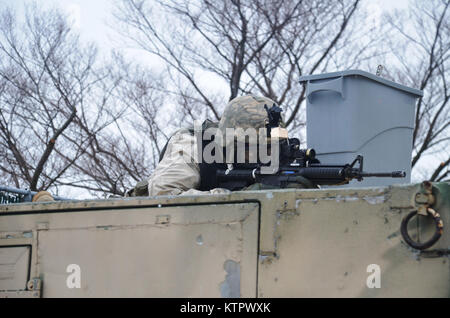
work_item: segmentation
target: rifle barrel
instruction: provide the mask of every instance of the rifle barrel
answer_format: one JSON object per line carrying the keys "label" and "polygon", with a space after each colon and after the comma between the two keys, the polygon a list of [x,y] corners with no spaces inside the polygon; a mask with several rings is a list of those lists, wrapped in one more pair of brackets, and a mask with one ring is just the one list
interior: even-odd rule
{"label": "rifle barrel", "polygon": [[402,178],[406,176],[406,173],[403,171],[392,171],[394,172],[380,173],[369,173],[365,172],[361,173],[361,176],[364,177],[385,177],[398,178]]}

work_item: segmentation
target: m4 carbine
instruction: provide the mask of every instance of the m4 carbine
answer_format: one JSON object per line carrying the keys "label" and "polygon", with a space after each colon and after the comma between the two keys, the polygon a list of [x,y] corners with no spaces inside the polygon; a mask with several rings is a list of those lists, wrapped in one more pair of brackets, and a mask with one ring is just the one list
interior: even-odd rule
{"label": "m4 carbine", "polygon": [[311,186],[324,185],[336,185],[347,184],[354,179],[361,181],[366,177],[382,177],[401,178],[406,176],[405,171],[398,171],[377,173],[363,172],[363,157],[359,154],[351,164],[335,165],[322,164],[315,157],[315,153],[314,149],[299,149],[300,141],[296,138],[282,140],[279,145],[279,168],[269,174],[261,172],[262,164],[237,164],[233,165],[232,169],[222,170],[217,170],[216,175],[219,187],[231,190],[237,190],[242,189],[255,183],[259,183],[279,188],[286,188],[289,184],[298,183],[303,184],[307,183]]}

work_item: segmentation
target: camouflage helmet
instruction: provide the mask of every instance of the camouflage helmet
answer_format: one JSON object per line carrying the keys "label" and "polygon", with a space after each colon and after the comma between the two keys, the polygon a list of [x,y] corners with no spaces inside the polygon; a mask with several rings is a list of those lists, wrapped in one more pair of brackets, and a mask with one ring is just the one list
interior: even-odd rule
{"label": "camouflage helmet", "polygon": [[233,98],[227,105],[219,122],[218,131],[222,136],[222,140],[217,140],[218,144],[224,146],[227,127],[236,129],[240,128],[244,130],[251,128],[256,129],[258,135],[260,128],[265,128],[268,123],[268,115],[265,105],[269,108],[277,104],[269,98],[251,95],[250,95]]}

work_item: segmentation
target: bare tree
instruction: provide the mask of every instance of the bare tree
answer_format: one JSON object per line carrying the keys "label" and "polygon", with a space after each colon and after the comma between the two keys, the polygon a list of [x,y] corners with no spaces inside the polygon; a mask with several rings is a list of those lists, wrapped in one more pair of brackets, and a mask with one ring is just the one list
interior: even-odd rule
{"label": "bare tree", "polygon": [[65,178],[69,178],[77,160],[85,153],[92,140],[92,136],[106,127],[113,121],[109,111],[105,111],[107,95],[96,96],[99,91],[97,87],[102,78],[95,68],[97,50],[93,45],[82,46],[77,35],[66,22],[66,17],[56,10],[42,11],[33,6],[28,7],[25,22],[19,25],[13,11],[6,9],[2,12],[0,19],[0,143],[0,169],[8,182],[12,182],[16,187],[28,187],[32,190],[44,190],[57,185]]}
{"label": "bare tree", "polygon": [[[449,178],[449,108],[448,71],[449,45],[448,1],[418,2],[410,17],[396,16],[389,20],[391,34],[400,40],[381,48],[382,35],[364,21],[365,14],[359,6],[359,0],[321,1],[234,0],[226,1],[194,0],[120,0],[114,16],[120,23],[119,32],[164,66],[162,73],[131,62],[115,53],[107,61],[101,61],[94,46],[82,44],[78,36],[67,23],[66,16],[55,10],[43,11],[31,6],[23,24],[18,23],[12,10],[4,10],[0,18],[0,175],[7,183],[36,190],[69,187],[84,189],[96,196],[111,194],[121,195],[138,181],[147,178],[158,161],[162,147],[175,129],[207,117],[217,120],[226,101],[242,94],[256,94],[270,97],[285,109],[285,123],[297,133],[303,129],[305,89],[297,80],[303,75],[356,67],[367,69],[374,57],[394,48],[387,68],[392,79],[425,90],[425,97],[419,101],[415,121],[413,167],[425,157],[434,152],[443,157],[442,163],[430,173],[430,180],[437,181]],[[209,82],[223,83],[223,90]],[[414,57],[405,59],[405,52]]]}
{"label": "bare tree", "polygon": [[[174,84],[170,91],[179,103],[182,113],[192,119],[199,119],[209,116],[218,120],[224,100],[231,99],[242,93],[262,94],[273,99],[287,110],[286,124],[294,128],[303,124],[304,117],[300,116],[299,110],[304,100],[304,90],[297,81],[299,76],[334,68],[355,66],[374,53],[369,49],[373,42],[360,40],[355,47],[355,38],[360,38],[363,28],[369,39],[371,33],[362,27],[356,28],[353,21],[358,9],[359,0],[327,1],[282,1],[268,0],[248,1],[242,0],[224,1],[190,0],[183,1],[173,0],[165,1],[121,0],[114,15],[121,23],[118,30],[140,48],[163,61]],[[228,86],[229,92],[225,98],[224,92],[212,91],[203,83],[213,80]],[[340,61],[337,56],[345,57]]]}
{"label": "bare tree", "polygon": [[85,124],[78,123],[90,141],[83,156],[74,163],[74,172],[79,176],[62,184],[88,190],[92,194],[96,196],[109,195],[124,195],[125,191],[150,175],[151,170],[158,162],[161,149],[158,144],[167,141],[167,137],[162,131],[158,124],[158,114],[165,99],[162,80],[154,77],[152,71],[140,66],[126,63],[122,57],[116,54],[113,58],[114,63],[109,67],[107,78],[115,84],[107,86],[102,82],[102,91],[110,91],[111,97],[107,99],[108,104],[104,106],[115,111],[111,125],[100,131],[94,131]]}
{"label": "bare tree", "polygon": [[151,168],[158,162],[161,144],[168,139],[157,124],[160,108],[165,102],[164,79],[154,77],[153,72],[141,66],[126,62],[124,58],[115,53],[106,61],[99,60],[95,46],[82,44],[78,35],[67,22],[67,17],[56,9],[43,11],[34,6],[29,6],[24,24],[18,23],[14,11],[6,9],[2,12],[0,20],[0,175],[5,183],[34,190],[79,188],[96,196],[110,194],[123,195],[126,189],[150,175]]}
{"label": "bare tree", "polygon": [[423,176],[432,181],[449,180],[450,154],[450,107],[449,103],[450,95],[450,1],[446,0],[435,0],[431,1],[416,1],[407,14],[398,13],[387,18],[393,32],[389,33],[396,39],[396,43],[391,43],[393,57],[388,68],[391,69],[390,76],[395,80],[424,91],[424,97],[418,101],[415,116],[415,128],[413,134],[413,152],[412,167],[416,167],[428,154],[442,159],[438,166],[427,169],[427,175]]}

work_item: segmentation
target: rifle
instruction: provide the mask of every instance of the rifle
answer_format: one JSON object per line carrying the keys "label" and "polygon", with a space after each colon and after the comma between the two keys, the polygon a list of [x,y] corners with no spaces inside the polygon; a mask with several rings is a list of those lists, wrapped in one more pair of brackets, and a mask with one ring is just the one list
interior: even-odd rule
{"label": "rifle", "polygon": [[289,184],[296,183],[300,183],[304,184],[310,182],[309,186],[316,187],[319,185],[338,185],[347,184],[354,179],[361,181],[366,177],[381,177],[400,178],[405,177],[406,173],[402,171],[385,172],[377,173],[363,171],[363,156],[358,155],[352,163],[340,165],[333,165],[321,164],[319,160],[315,158],[316,153],[314,149],[299,149],[300,141],[296,138],[291,138],[280,141],[280,153],[279,168],[272,173],[268,174],[261,173],[262,164],[237,164],[226,170],[220,169],[216,171],[216,175],[219,187],[231,190],[238,190],[246,187],[254,183],[259,183],[280,188],[285,188]]}
{"label": "rifle", "polygon": [[[399,171],[375,173],[363,172],[363,156],[358,155],[352,163],[341,165],[322,165],[319,160],[315,158],[316,154],[315,149],[300,149],[300,141],[296,138],[283,138],[278,142],[279,160],[279,168],[271,173],[261,173],[262,164],[258,163],[254,164],[239,164],[229,165],[228,169],[218,169],[215,176],[217,181],[218,187],[232,190],[239,190],[255,183],[259,183],[280,188],[285,188],[291,183],[296,183],[305,184],[309,187],[317,187],[317,185],[338,185],[347,184],[354,179],[361,181],[366,177],[382,177],[401,178],[406,176],[405,171]],[[284,134],[279,132],[286,129],[280,127],[282,109],[274,104],[270,109],[265,104],[264,106],[268,114],[268,119],[267,129],[268,137],[278,136],[282,135],[287,137],[287,130]]]}

